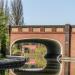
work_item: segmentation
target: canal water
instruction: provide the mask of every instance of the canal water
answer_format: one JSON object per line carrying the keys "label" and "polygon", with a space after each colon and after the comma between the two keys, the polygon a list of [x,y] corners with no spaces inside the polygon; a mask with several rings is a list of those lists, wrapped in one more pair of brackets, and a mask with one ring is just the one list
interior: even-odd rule
{"label": "canal water", "polygon": [[35,71],[36,68],[35,67],[33,71],[30,71],[32,70],[28,71],[17,69],[16,68],[13,72],[17,75],[75,75],[75,64],[74,60],[70,61],[67,60],[63,61],[59,61],[53,59],[46,61],[48,62],[46,67],[42,70],[37,71],[39,70]]}

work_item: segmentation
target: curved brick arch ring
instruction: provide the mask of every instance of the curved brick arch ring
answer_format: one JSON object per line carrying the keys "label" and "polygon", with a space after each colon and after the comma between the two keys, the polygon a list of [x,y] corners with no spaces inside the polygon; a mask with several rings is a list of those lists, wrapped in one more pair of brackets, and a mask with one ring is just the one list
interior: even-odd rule
{"label": "curved brick arch ring", "polygon": [[[41,39],[41,40],[48,40],[48,41],[52,41],[58,44],[60,48],[61,51],[60,52],[62,52],[60,54],[63,55],[63,47],[60,41],[54,39],[49,39],[49,38],[22,38],[22,39],[15,40],[14,42],[13,41],[10,47],[12,47],[12,46],[16,42],[20,40],[26,40],[27,39],[28,40],[28,39]],[[60,72],[59,75],[60,75],[61,71],[62,71],[62,64],[60,64],[61,66],[60,66]],[[10,52],[11,52],[11,51]],[[11,54],[11,53],[10,53]]]}
{"label": "curved brick arch ring", "polygon": [[11,48],[14,43],[21,40],[27,40],[32,39],[37,40],[35,39],[44,40],[52,41],[58,44],[60,48],[61,52],[60,50],[61,53],[59,53],[63,55],[63,47],[61,43],[60,42],[60,41],[54,39],[44,38],[20,38],[22,39],[18,39],[12,42],[10,46],[10,56],[11,54]]}

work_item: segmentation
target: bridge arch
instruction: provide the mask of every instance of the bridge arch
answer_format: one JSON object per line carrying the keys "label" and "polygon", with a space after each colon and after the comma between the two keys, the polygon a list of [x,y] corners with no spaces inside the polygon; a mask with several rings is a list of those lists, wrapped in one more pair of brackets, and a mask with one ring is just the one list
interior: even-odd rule
{"label": "bridge arch", "polygon": [[[49,54],[47,54],[47,56],[46,56],[47,58],[51,58],[49,57],[50,53],[54,53],[54,54],[62,54],[62,50],[63,50],[61,43],[58,41],[54,39],[43,38],[42,40],[41,38],[23,38],[23,39],[19,39],[15,41],[11,44],[11,48],[16,42],[19,41],[21,42],[25,40],[26,41],[30,40],[30,41],[38,42],[44,44],[44,45],[48,45],[48,48],[47,49],[52,48],[52,50],[51,49],[46,51],[48,51],[47,53],[49,53]],[[58,67],[58,71],[54,73],[58,73],[59,71],[61,71],[62,68],[61,68],[62,67],[61,64],[59,65],[59,63],[57,61],[55,65]],[[45,69],[47,69],[48,68],[48,66],[52,66],[49,64],[49,65],[47,65],[47,67]],[[50,61],[47,61],[48,64]],[[55,49],[55,48],[57,48]],[[54,52],[54,51],[56,51]],[[52,72],[50,71],[50,72]],[[51,46],[50,45],[51,45]],[[50,46],[50,47],[49,47]],[[51,51],[50,50],[51,50]],[[53,55],[52,56],[53,56]],[[60,74],[60,73],[59,74]]]}
{"label": "bridge arch", "polygon": [[[60,54],[64,55],[63,54],[63,47],[60,41],[56,40],[56,39],[44,38],[20,38],[22,39],[18,39],[14,41],[10,44],[10,54],[11,56],[11,51],[12,45],[16,43],[17,41],[26,40],[39,40],[39,41],[41,40],[45,42],[47,41],[52,43],[56,45],[57,46],[59,46],[57,47],[61,50],[59,50]],[[39,42],[39,44],[40,43],[42,42]],[[44,43],[42,43],[42,44],[43,44]]]}

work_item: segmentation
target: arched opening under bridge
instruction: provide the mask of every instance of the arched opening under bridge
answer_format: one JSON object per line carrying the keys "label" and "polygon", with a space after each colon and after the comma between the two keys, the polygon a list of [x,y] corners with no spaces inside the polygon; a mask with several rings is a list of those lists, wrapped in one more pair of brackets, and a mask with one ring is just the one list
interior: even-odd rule
{"label": "arched opening under bridge", "polygon": [[[25,72],[27,70],[28,71],[29,69],[29,71],[35,68],[38,68],[34,70],[42,70],[48,68],[50,69],[49,65],[50,66],[51,66],[50,63],[52,60],[50,59],[57,59],[58,55],[62,54],[61,48],[62,49],[60,44],[58,44],[60,43],[54,40],[44,39],[20,39],[22,40],[18,40],[14,42],[11,48],[11,53],[12,51],[11,55],[18,55],[19,56],[24,55],[23,53],[25,52],[25,57],[27,58],[27,63],[26,64],[22,69],[24,70],[25,68]],[[57,67],[55,68],[58,68],[58,72],[60,68],[60,65],[59,67],[57,63],[56,65]],[[19,51],[17,53],[13,51],[17,50],[16,49]],[[18,49],[14,47],[16,45],[17,48],[18,46]],[[27,54],[26,52],[30,53],[31,54]],[[42,64],[39,64],[40,61]],[[38,64],[36,63],[34,62],[38,62]],[[15,54],[12,53],[14,52]],[[38,60],[35,60],[36,59]],[[36,64],[38,65],[35,65]],[[41,69],[38,69],[39,68]]]}
{"label": "arched opening under bridge", "polygon": [[[50,58],[51,57],[51,58],[55,58],[57,56],[61,54],[62,54],[62,49],[60,43],[57,41],[56,40],[50,40],[50,39],[21,39],[14,42],[14,43],[12,44],[11,49],[12,50],[12,48],[14,46],[14,44],[19,43],[21,44],[21,43],[32,43],[33,44],[33,43],[39,43],[45,45],[47,49],[47,53],[46,56],[47,58]],[[12,51],[11,51],[12,52]],[[11,54],[12,54],[12,53]]]}

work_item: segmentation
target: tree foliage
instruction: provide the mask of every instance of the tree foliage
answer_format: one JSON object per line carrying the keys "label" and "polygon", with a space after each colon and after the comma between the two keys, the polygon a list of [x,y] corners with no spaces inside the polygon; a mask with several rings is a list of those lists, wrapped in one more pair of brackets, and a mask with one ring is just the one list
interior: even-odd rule
{"label": "tree foliage", "polygon": [[4,8],[4,0],[0,0],[0,9],[3,10]]}
{"label": "tree foliage", "polygon": [[23,25],[24,24],[23,11],[22,0],[12,0],[11,3],[11,9],[12,7],[11,11],[12,9],[11,14],[11,20],[12,20],[11,24],[14,25]]}
{"label": "tree foliage", "polygon": [[0,10],[0,37],[1,49],[1,53],[4,58],[6,54],[5,55],[6,50],[5,52],[6,48],[6,44],[7,40],[6,42],[7,36],[7,24],[6,26],[7,20],[8,20],[6,15],[4,14],[3,10]]}
{"label": "tree foliage", "polygon": [[[8,18],[6,14],[5,16],[5,12],[4,9],[5,11],[4,6],[4,0],[0,0],[0,59],[2,59],[6,57],[6,49],[7,37],[7,22]],[[0,70],[0,75],[8,75],[6,73],[9,71],[5,70]]]}

